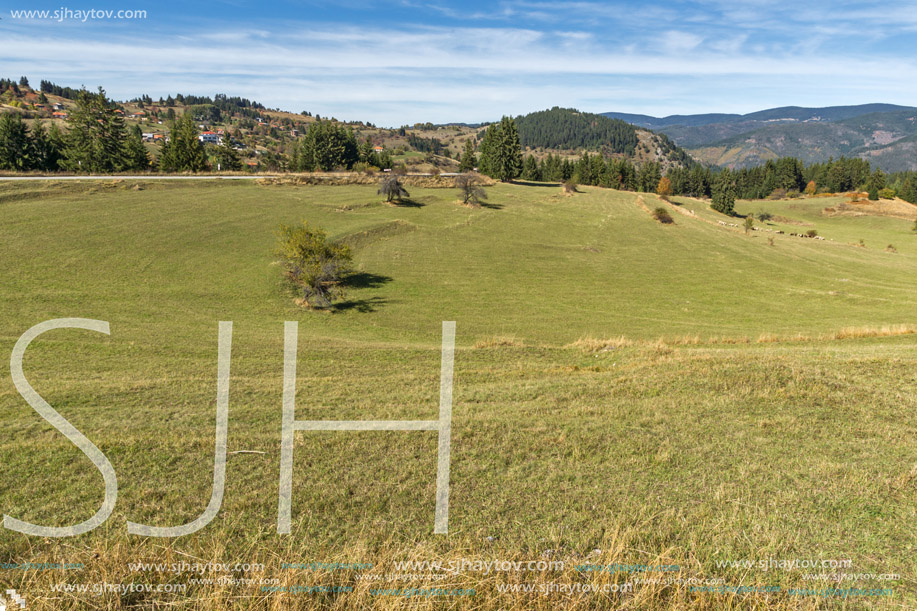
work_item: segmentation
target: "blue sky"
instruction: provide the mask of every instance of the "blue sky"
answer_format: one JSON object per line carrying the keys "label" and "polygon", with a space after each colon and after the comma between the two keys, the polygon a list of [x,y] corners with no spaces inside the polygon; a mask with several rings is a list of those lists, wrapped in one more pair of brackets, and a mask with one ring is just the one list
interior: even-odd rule
{"label": "blue sky", "polygon": [[[177,92],[213,95],[216,91],[256,99],[272,107],[394,126],[421,121],[487,121],[559,105],[595,112],[616,111],[660,115],[705,112],[747,112],[783,105],[817,106],[882,102],[917,105],[917,11],[912,3],[721,1],[617,2],[517,0],[457,3],[417,0],[316,2],[303,0],[264,3],[236,0],[205,3],[94,0],[86,4],[4,0],[0,16],[0,76],[50,80],[63,85],[104,86],[112,97],[123,100],[146,92],[155,97]],[[14,17],[11,10],[147,10],[146,19],[27,19]]]}

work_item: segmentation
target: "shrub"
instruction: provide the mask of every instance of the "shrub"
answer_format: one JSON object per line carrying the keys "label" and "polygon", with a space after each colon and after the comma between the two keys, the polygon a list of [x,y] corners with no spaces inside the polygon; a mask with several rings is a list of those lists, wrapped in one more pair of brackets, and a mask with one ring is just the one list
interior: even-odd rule
{"label": "shrub", "polygon": [[894,245],[890,244],[886,247],[886,251],[892,253],[897,253],[897,250]]}
{"label": "shrub", "polygon": [[563,187],[564,193],[569,194],[578,193],[577,185],[578,187],[576,180],[570,179],[563,183]]}
{"label": "shrub", "polygon": [[278,242],[274,253],[280,257],[285,276],[292,289],[300,295],[305,305],[312,308],[321,309],[330,307],[333,300],[342,297],[344,293],[342,282],[343,278],[351,269],[352,256],[348,246],[329,242],[324,231],[319,228],[310,227],[304,220],[300,227],[281,226],[278,232]]}
{"label": "shrub", "polygon": [[771,193],[767,199],[777,200],[786,198],[787,194],[787,190],[782,188],[775,188]]}
{"label": "shrub", "polygon": [[813,238],[817,236],[818,234],[817,230],[813,229],[811,229],[806,232],[807,237]]}
{"label": "shrub", "polygon": [[868,193],[868,199],[872,201],[879,201],[879,193],[878,189],[874,186],[870,186]]}
{"label": "shrub", "polygon": [[668,211],[663,207],[658,207],[653,211],[652,215],[655,219],[661,223],[666,224],[670,224],[675,223]]}
{"label": "shrub", "polygon": [[878,194],[881,199],[894,199],[896,195],[896,191],[892,188],[883,188],[878,191]]}
{"label": "shrub", "polygon": [[771,213],[764,211],[758,211],[760,212],[756,215],[760,222],[765,222],[773,218],[773,216]]}
{"label": "shrub", "polygon": [[807,195],[816,195],[817,186],[814,180],[808,182],[805,188],[804,193]]}
{"label": "shrub", "polygon": [[745,233],[747,234],[751,231],[754,226],[754,218],[751,214],[745,217],[744,224]]}

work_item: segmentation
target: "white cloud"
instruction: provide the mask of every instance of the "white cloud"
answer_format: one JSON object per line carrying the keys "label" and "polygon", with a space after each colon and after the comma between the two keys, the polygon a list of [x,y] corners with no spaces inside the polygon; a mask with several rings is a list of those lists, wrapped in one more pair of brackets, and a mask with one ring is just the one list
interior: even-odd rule
{"label": "white cloud", "polygon": [[[482,121],[557,105],[575,106],[594,111],[615,110],[663,114],[702,111],[755,110],[770,100],[801,105],[803,96],[834,96],[835,104],[868,101],[902,101],[917,94],[917,63],[909,56],[888,60],[836,55],[822,56],[815,47],[790,47],[776,54],[773,45],[752,43],[747,33],[710,37],[674,28],[644,41],[608,39],[580,28],[549,32],[526,28],[428,27],[375,28],[350,26],[318,27],[296,23],[270,28],[208,30],[201,36],[149,32],[129,38],[117,33],[87,36],[78,30],[45,29],[43,35],[4,28],[3,62],[6,73],[50,79],[65,85],[104,85],[112,95],[123,99],[146,93],[156,96],[175,92],[209,94],[219,91],[256,99],[268,105],[390,125],[416,121]],[[851,82],[863,85],[862,92],[850,87]],[[527,8],[541,10],[538,4],[528,3]],[[811,91],[799,86],[811,82]]]}

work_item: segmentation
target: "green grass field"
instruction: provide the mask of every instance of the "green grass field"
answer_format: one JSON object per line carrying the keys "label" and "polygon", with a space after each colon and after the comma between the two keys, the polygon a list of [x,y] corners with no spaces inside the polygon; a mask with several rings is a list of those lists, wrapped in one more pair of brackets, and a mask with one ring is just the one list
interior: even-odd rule
{"label": "green grass field", "polygon": [[[0,183],[0,355],[9,355],[22,332],[49,318],[78,317],[109,321],[111,336],[76,330],[52,331],[34,342],[25,357],[25,373],[35,389],[107,455],[118,475],[120,497],[111,518],[91,534],[69,539],[40,539],[0,529],[0,563],[83,563],[74,570],[0,570],[0,585],[26,595],[30,609],[917,609],[917,355],[917,319],[917,239],[904,219],[820,217],[826,198],[803,204],[739,202],[740,213],[764,210],[812,225],[825,241],[720,227],[722,217],[697,201],[675,199],[697,215],[673,214],[675,225],[659,225],[638,203],[638,194],[588,188],[569,198],[556,186],[496,185],[483,209],[462,207],[453,189],[412,189],[410,206],[382,205],[373,186],[311,187],[234,182]],[[44,525],[71,525],[92,516],[103,500],[102,478],[85,456],[25,403],[6,374],[0,382],[0,511]],[[436,434],[428,432],[297,432],[291,535],[277,535],[284,321],[300,322],[296,419],[435,420],[439,402],[440,328],[443,320],[457,321],[449,535],[433,535]],[[271,254],[277,227],[306,219],[352,245],[359,274],[334,312],[307,312],[295,306]],[[170,527],[194,520],[207,506],[212,484],[218,321],[233,320],[226,493],[217,519],[194,535],[166,540],[127,535],[126,521]],[[551,571],[441,573],[399,568],[396,561],[561,560]],[[194,581],[202,575],[138,569],[130,563],[262,563],[265,568],[203,574],[237,580],[210,584]],[[60,584],[182,584],[185,593],[61,591]],[[848,568],[805,570],[717,564],[769,560],[850,560]],[[679,565],[677,573],[580,572],[576,565]],[[375,590],[400,587],[474,589],[474,596],[401,596]],[[898,579],[822,582],[805,579],[805,573],[894,574]],[[829,588],[891,589],[891,595],[817,595],[788,590]],[[283,563],[372,563],[366,570],[289,569]],[[597,594],[556,590],[558,584],[613,585],[629,591]],[[274,592],[260,581],[284,587],[338,586],[352,592]],[[423,572],[422,578],[385,582],[387,575]],[[663,203],[642,195],[650,209]]]}

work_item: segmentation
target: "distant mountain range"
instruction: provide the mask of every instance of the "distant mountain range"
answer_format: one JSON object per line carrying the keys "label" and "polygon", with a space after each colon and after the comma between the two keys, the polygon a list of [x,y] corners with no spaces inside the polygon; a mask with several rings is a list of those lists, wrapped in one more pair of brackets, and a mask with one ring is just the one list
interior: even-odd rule
{"label": "distant mountain range", "polygon": [[661,118],[627,113],[602,113],[607,117],[626,121],[636,126],[664,133],[699,161],[719,166],[742,167],[757,165],[768,159],[785,156],[797,157],[808,163],[825,161],[831,157],[861,157],[886,171],[917,170],[917,108],[888,104],[866,104],[855,106],[838,106],[818,108],[789,107],[775,108],[747,114],[721,114],[674,115]]}

